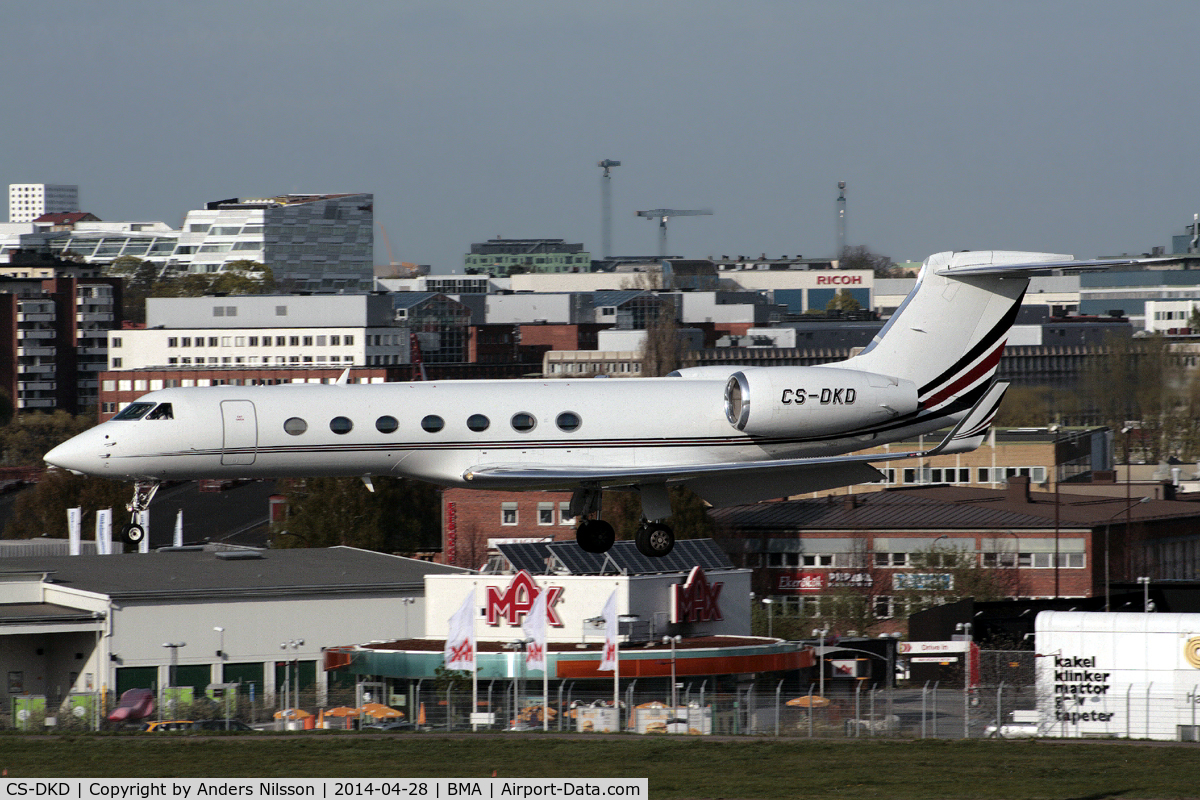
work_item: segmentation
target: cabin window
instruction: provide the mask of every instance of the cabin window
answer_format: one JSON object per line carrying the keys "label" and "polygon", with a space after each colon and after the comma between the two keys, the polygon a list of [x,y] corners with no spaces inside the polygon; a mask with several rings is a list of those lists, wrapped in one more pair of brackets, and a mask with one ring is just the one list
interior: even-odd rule
{"label": "cabin window", "polygon": [[525,412],[519,412],[511,418],[511,424],[514,430],[523,433],[531,431],[536,427],[536,419],[532,414]]}
{"label": "cabin window", "polygon": [[336,434],[342,435],[350,432],[353,427],[353,423],[349,418],[342,416],[334,417],[330,422],[330,430]]}
{"label": "cabin window", "polygon": [[481,432],[487,430],[490,424],[489,418],[481,414],[472,414],[467,421],[467,427],[474,432]]}
{"label": "cabin window", "polygon": [[284,426],[285,432],[291,435],[296,436],[300,435],[306,432],[308,426],[305,420],[297,417],[293,417],[285,421]]}
{"label": "cabin window", "polygon": [[388,415],[377,418],[376,425],[377,430],[383,433],[388,434],[392,433],[398,429],[398,422],[396,418]]}
{"label": "cabin window", "polygon": [[150,409],[154,407],[155,403],[140,403],[136,402],[128,405],[118,414],[112,419],[117,420],[137,420],[142,418]]}
{"label": "cabin window", "polygon": [[436,433],[443,429],[445,423],[441,417],[436,415],[428,415],[422,419],[421,424],[422,429],[430,433]]}
{"label": "cabin window", "polygon": [[161,403],[151,412],[145,418],[149,420],[168,420],[173,419],[173,411],[171,403]]}
{"label": "cabin window", "polygon": [[581,424],[581,419],[578,414],[571,412],[564,412],[559,414],[556,419],[556,423],[560,430],[567,432],[572,432],[578,429]]}

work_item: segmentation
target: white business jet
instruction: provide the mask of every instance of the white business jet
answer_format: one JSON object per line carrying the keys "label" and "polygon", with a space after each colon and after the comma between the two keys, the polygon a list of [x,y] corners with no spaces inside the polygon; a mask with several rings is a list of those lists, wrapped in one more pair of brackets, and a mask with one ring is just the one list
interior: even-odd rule
{"label": "white business jet", "polygon": [[[1081,268],[1131,262],[1081,262],[1056,254],[986,251],[935,254],[925,261],[915,288],[867,348],[848,360],[819,367],[702,367],[682,369],[663,379],[449,381],[378,384],[305,384],[164,389],[144,395],[110,419],[47,452],[46,463],[78,473],[135,481],[132,518],[121,534],[133,542],[146,535],[134,522],[163,480],[355,475],[371,486],[371,476],[406,476],[442,485],[501,490],[571,490],[570,514],[579,519],[577,542],[587,552],[605,552],[615,540],[613,526],[599,518],[601,492],[614,487],[640,492],[643,520],[635,540],[641,553],[662,557],[674,547],[668,486],[682,484],[716,507],[882,480],[872,463],[967,451],[980,445],[1007,387],[993,378],[1031,273],[1065,267]],[[949,428],[950,432],[931,450],[857,455],[853,452]]]}

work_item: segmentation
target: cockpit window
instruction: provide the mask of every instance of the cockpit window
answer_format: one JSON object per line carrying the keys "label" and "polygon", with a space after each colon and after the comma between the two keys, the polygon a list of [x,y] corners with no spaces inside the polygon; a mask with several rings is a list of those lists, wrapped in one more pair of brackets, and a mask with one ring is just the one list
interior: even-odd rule
{"label": "cockpit window", "polygon": [[136,420],[140,419],[148,413],[155,405],[154,403],[134,402],[127,406],[112,419],[117,420]]}
{"label": "cockpit window", "polygon": [[145,417],[148,420],[169,420],[173,419],[173,411],[171,403],[161,403]]}

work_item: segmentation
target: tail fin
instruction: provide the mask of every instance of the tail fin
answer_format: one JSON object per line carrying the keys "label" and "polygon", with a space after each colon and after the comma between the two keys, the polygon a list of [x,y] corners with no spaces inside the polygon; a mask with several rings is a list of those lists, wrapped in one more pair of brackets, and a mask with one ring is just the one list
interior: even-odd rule
{"label": "tail fin", "polygon": [[925,260],[915,287],[881,331],[864,351],[838,366],[900,377],[914,382],[918,388],[918,400],[925,412],[933,412],[959,400],[974,402],[993,380],[1005,344],[1027,287],[1029,272],[1067,265],[1072,257],[1056,254],[1002,251],[939,253]]}

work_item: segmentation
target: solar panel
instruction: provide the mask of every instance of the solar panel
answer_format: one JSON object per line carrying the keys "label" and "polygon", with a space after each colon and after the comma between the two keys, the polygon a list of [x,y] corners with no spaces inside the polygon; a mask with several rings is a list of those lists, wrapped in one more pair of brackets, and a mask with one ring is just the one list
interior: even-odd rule
{"label": "solar panel", "polygon": [[712,539],[694,540],[677,540],[671,553],[661,558],[648,557],[641,554],[633,541],[617,541],[607,554],[595,554],[584,551],[575,543],[561,542],[544,545],[573,574],[601,574],[612,569],[612,564],[622,573],[631,575],[688,572],[697,565],[706,570],[734,569],[734,565]]}
{"label": "solar panel", "polygon": [[515,570],[524,570],[532,574],[546,574],[546,561],[550,554],[547,543],[537,542],[539,543],[507,543],[497,545],[499,551],[512,565]]}

